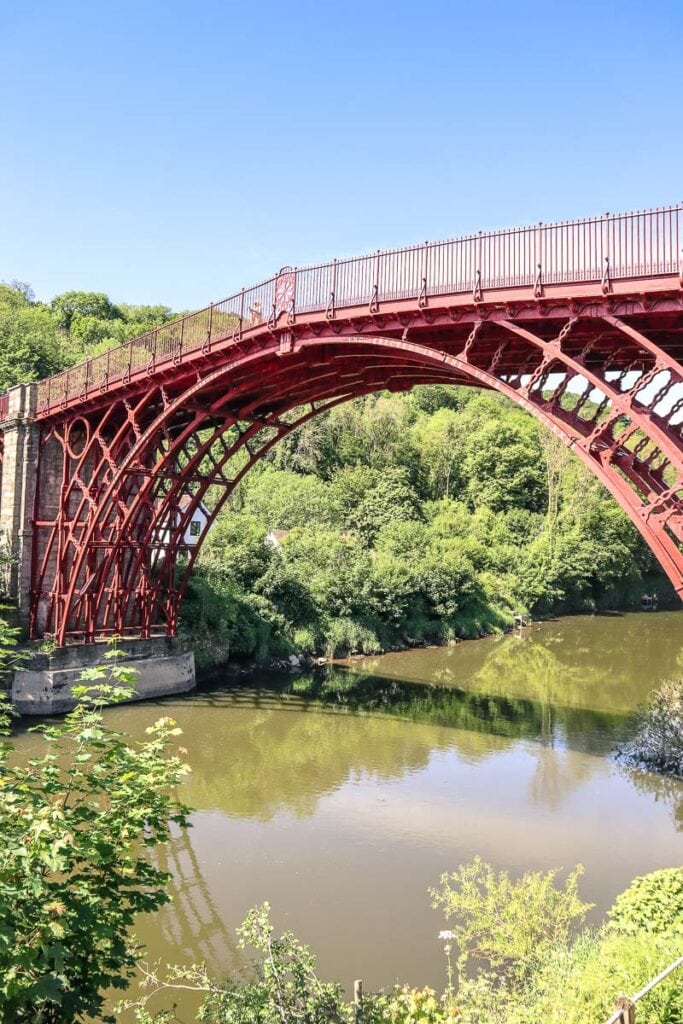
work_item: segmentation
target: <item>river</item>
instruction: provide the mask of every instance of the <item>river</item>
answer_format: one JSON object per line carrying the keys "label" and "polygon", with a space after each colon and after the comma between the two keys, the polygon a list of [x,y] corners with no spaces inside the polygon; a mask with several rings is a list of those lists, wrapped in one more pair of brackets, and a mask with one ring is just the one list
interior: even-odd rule
{"label": "river", "polygon": [[[659,681],[683,674],[683,612],[663,612],[575,618],[531,626],[520,634],[338,663],[315,673],[250,676],[236,682],[216,678],[186,697],[108,710],[108,720],[137,734],[162,711],[177,718],[193,771],[181,794],[194,809],[191,828],[172,847],[166,863],[174,873],[174,903],[138,927],[151,957],[174,961],[206,960],[216,974],[229,974],[239,963],[233,930],[251,906],[269,899],[277,928],[290,928],[317,951],[321,973],[349,984],[360,976],[370,988],[401,981],[442,985],[443,969],[438,933],[445,922],[430,906],[427,889],[445,872],[477,855],[510,872],[583,864],[582,895],[596,905],[591,917],[597,921],[633,876],[682,862],[683,784],[619,766],[610,753],[629,731],[629,716]],[[19,745],[37,741],[19,736]]]}

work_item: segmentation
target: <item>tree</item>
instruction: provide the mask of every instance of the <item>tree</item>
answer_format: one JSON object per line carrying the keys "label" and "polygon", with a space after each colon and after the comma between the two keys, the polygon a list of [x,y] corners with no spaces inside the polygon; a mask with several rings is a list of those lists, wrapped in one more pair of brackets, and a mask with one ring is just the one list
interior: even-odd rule
{"label": "tree", "polygon": [[[473,507],[485,506],[500,512],[517,505],[534,511],[541,509],[546,502],[545,475],[539,449],[538,434],[532,424],[524,422],[520,425],[516,416],[492,418],[479,423],[467,438],[468,449],[464,465],[469,500]],[[468,411],[472,411],[475,405],[471,402]]]}
{"label": "tree", "polygon": [[388,465],[383,471],[364,466],[346,467],[334,476],[331,489],[345,529],[354,530],[368,544],[372,544],[379,530],[386,524],[400,520],[420,519],[419,500],[403,468]]}
{"label": "tree", "polygon": [[123,315],[120,309],[114,305],[106,294],[100,293],[77,291],[69,291],[54,297],[50,305],[55,317],[57,326],[68,332],[75,317],[93,317],[99,320],[111,320],[122,319]]}
{"label": "tree", "polygon": [[[162,718],[149,728],[145,739],[137,742],[107,726],[102,713],[104,703],[130,697],[131,671],[114,667],[109,674],[95,668],[83,674],[88,683],[76,690],[80,703],[59,725],[40,726],[46,752],[23,765],[14,760],[8,743],[0,748],[0,1020],[9,1024],[70,1024],[88,1014],[110,1022],[115,1018],[102,1013],[108,988],[127,988],[140,952],[130,929],[139,913],[154,911],[169,900],[166,874],[150,861],[147,851],[168,841],[170,824],[187,825],[187,810],[171,793],[188,769],[170,747],[180,731],[171,718]],[[8,708],[3,697],[2,710],[3,728],[7,732]]]}
{"label": "tree", "polygon": [[29,283],[14,279],[9,282],[8,287],[12,290],[17,292],[24,296],[27,301],[33,303],[36,298],[35,293],[32,287]]}
{"label": "tree", "polygon": [[8,286],[0,285],[0,393],[15,384],[41,379],[59,370],[63,363],[63,354],[54,321],[48,308],[41,304],[30,301],[24,293]]}
{"label": "tree", "polygon": [[419,450],[421,463],[426,467],[427,484],[429,496],[435,499],[446,498],[458,492],[462,484],[462,465],[464,454],[459,432],[462,426],[458,413],[449,408],[437,409],[428,419],[420,419],[414,429],[415,443]]}
{"label": "tree", "polygon": [[314,523],[321,525],[335,523],[336,513],[331,496],[325,484],[315,476],[299,474],[266,468],[249,480],[244,501],[244,510],[268,528],[289,529]]}

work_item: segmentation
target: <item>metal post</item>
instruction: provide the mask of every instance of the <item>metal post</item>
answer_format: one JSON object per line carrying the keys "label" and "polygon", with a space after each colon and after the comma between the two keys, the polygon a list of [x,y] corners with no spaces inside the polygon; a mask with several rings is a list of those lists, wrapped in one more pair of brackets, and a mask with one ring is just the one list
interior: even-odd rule
{"label": "metal post", "polygon": [[354,981],[354,1018],[355,1024],[361,1024],[362,1018],[362,1000],[363,984],[361,978]]}

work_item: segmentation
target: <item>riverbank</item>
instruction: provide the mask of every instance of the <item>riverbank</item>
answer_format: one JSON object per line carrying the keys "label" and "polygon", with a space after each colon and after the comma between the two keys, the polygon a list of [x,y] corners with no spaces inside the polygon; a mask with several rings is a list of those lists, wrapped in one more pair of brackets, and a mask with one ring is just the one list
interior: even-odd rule
{"label": "riverbank", "polygon": [[[187,636],[184,642],[193,646],[198,684],[221,673],[230,678],[243,678],[258,672],[274,673],[288,671],[295,673],[310,670],[332,664],[344,664],[369,658],[381,658],[390,654],[403,653],[415,650],[433,650],[446,649],[492,637],[509,635],[545,623],[582,618],[621,616],[640,613],[638,608],[625,606],[621,608],[607,608],[590,611],[567,611],[536,618],[520,614],[514,622],[496,630],[481,631],[476,637],[452,637],[440,643],[433,639],[423,640],[405,638],[402,643],[397,641],[369,655],[357,649],[342,657],[330,657],[297,651],[288,654],[262,659],[239,657],[235,658],[230,645],[218,643],[207,638],[193,641]],[[663,601],[642,610],[642,614],[656,614],[662,612],[674,612],[680,609],[680,601]]]}

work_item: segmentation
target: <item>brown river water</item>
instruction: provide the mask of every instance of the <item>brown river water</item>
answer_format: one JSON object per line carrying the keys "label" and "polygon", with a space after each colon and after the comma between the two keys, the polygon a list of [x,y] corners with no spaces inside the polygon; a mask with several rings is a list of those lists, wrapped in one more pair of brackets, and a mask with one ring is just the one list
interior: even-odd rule
{"label": "brown river water", "polygon": [[[629,716],[662,679],[683,674],[683,611],[563,619],[530,627],[520,634],[349,661],[302,675],[260,675],[228,680],[216,677],[185,697],[123,707],[106,712],[111,723],[137,734],[162,712],[177,719],[193,770],[181,794],[194,809],[193,827],[173,844],[164,863],[174,872],[173,903],[153,918],[141,919],[138,930],[152,958],[178,962],[205,960],[217,975],[231,974],[240,964],[233,931],[250,907],[268,899],[277,928],[290,928],[317,951],[321,975],[350,984],[360,976],[370,988],[401,981],[442,986],[441,916],[431,908],[427,890],[446,872],[477,855],[510,872],[585,865],[581,894],[594,903],[593,920],[599,921],[617,894],[638,874],[683,862],[683,784],[620,766],[610,753],[629,733]],[[179,1000],[179,1017],[190,1020],[193,1003]],[[20,735],[17,746],[37,742]]]}

